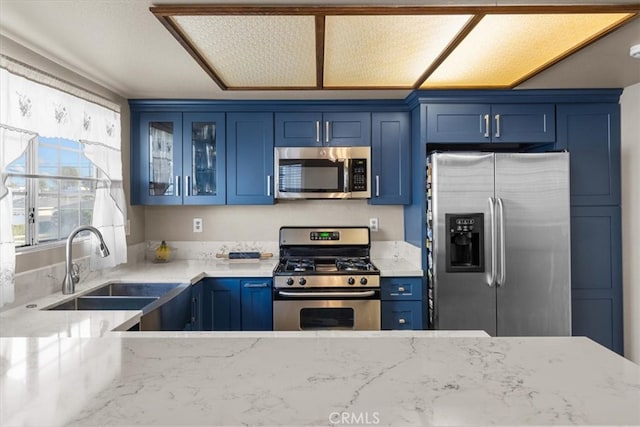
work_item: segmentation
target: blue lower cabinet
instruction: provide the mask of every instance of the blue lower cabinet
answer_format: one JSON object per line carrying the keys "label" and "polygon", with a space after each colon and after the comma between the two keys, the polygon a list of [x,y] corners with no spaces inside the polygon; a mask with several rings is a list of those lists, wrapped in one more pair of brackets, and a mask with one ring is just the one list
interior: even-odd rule
{"label": "blue lower cabinet", "polygon": [[388,278],[381,278],[381,328],[384,330],[419,330],[424,329],[423,314],[423,287],[422,278],[418,277],[406,277]]}
{"label": "blue lower cabinet", "polygon": [[190,322],[187,330],[198,331],[203,330],[203,317],[204,313],[203,306],[203,282],[201,281],[191,286],[191,313]]}
{"label": "blue lower cabinet", "polygon": [[207,331],[237,331],[241,330],[241,302],[240,281],[237,279],[228,279],[208,278],[203,280],[203,330]]}
{"label": "blue lower cabinet", "polygon": [[241,280],[241,298],[242,330],[247,331],[268,331],[272,330],[273,317],[272,302],[272,278],[261,279]]}
{"label": "blue lower cabinet", "polygon": [[418,330],[423,329],[422,314],[422,301],[387,301],[383,300],[381,303],[381,328],[384,330]]}

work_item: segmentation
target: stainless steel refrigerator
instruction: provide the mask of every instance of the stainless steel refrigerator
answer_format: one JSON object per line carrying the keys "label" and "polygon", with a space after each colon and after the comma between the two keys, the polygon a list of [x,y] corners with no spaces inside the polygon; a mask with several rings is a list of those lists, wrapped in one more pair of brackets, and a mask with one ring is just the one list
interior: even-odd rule
{"label": "stainless steel refrigerator", "polygon": [[428,160],[427,199],[427,242],[429,303],[431,307],[430,321],[432,328],[448,330],[483,330],[493,336],[567,336],[571,334],[569,168],[569,153],[446,153],[433,153]]}

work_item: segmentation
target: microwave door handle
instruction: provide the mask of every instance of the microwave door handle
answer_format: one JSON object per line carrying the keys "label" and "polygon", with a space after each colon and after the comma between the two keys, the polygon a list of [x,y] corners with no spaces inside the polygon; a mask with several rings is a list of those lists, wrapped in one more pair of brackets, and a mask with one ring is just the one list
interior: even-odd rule
{"label": "microwave door handle", "polygon": [[350,193],[351,189],[350,177],[351,159],[344,159],[344,192],[346,193]]}

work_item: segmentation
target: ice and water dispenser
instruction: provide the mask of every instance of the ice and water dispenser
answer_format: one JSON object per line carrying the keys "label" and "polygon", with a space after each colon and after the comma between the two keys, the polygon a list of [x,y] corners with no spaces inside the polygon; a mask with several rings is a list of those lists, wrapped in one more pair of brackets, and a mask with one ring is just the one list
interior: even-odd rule
{"label": "ice and water dispenser", "polygon": [[446,232],[447,245],[446,248],[446,272],[484,272],[484,213],[475,213],[467,214],[445,214]]}

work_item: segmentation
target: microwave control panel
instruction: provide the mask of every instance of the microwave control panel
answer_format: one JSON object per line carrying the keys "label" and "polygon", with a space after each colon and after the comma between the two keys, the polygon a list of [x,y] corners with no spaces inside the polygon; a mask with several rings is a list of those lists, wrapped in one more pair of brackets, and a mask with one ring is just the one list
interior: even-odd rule
{"label": "microwave control panel", "polygon": [[351,168],[351,191],[367,191],[367,159],[352,159]]}

